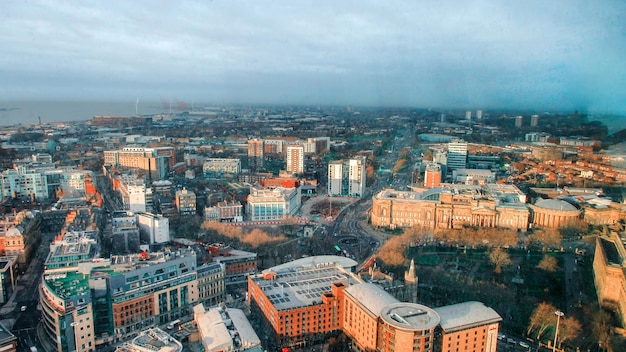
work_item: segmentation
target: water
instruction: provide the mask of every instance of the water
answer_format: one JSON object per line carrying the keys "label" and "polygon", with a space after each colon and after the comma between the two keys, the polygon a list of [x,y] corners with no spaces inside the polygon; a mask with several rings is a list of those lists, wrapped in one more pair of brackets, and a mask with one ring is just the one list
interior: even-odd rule
{"label": "water", "polygon": [[[56,122],[83,121],[91,120],[95,116],[99,115],[120,116],[136,116],[136,101],[121,102],[83,101],[0,101],[0,126],[25,125],[34,125],[39,123],[38,119],[41,118],[41,123]],[[140,115],[151,115],[169,111],[168,107],[164,107],[162,103],[148,102],[143,103],[140,101],[138,105],[138,111]]]}

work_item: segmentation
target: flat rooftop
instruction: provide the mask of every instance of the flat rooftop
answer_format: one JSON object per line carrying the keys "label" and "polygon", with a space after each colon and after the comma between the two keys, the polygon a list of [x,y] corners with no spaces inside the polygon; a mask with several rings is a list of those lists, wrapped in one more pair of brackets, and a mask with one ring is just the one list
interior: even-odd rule
{"label": "flat rooftop", "polygon": [[474,301],[470,301],[457,304],[435,308],[434,311],[439,315],[441,320],[440,323],[442,329],[447,333],[479,326],[500,322],[502,319],[498,313],[491,308],[486,306],[481,302]]}
{"label": "flat rooftop", "polygon": [[[363,282],[359,278],[344,268],[343,264],[350,268],[357,263],[350,259],[337,256],[315,256],[301,259],[265,270],[264,275],[269,272],[277,274],[274,280],[265,280],[262,274],[252,278],[253,282],[259,286],[271,303],[277,310],[281,311],[321,304],[323,294],[331,292],[333,283],[341,282],[348,286]],[[350,260],[345,261],[340,258]]]}
{"label": "flat rooftop", "polygon": [[440,323],[440,317],[436,311],[423,305],[411,303],[399,302],[384,307],[381,312],[381,318],[387,323],[399,329],[414,331],[425,331],[433,329]]}
{"label": "flat rooftop", "polygon": [[89,286],[88,284],[89,276],[74,272],[69,272],[67,273],[45,275],[44,280],[49,288],[56,293],[56,295],[63,299],[67,299],[74,296],[89,293]]}

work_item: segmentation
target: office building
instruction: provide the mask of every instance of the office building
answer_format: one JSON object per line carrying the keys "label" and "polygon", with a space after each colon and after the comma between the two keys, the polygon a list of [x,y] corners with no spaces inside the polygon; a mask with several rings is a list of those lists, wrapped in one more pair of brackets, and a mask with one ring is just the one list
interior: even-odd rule
{"label": "office building", "polygon": [[530,126],[533,127],[537,127],[538,125],[539,119],[539,115],[531,115]]}
{"label": "office building", "polygon": [[226,286],[246,284],[247,276],[257,273],[257,254],[253,252],[249,252],[241,250],[237,250],[220,243],[216,243],[208,246],[209,253],[213,262],[223,264],[225,273],[225,279],[224,279]]}
{"label": "office building", "polygon": [[139,228],[137,224],[137,219],[134,213],[128,212],[114,212],[111,220],[112,228],[111,240],[112,254],[127,254],[139,252],[140,240]]}
{"label": "office building", "polygon": [[472,111],[469,110],[465,112],[465,119],[467,120],[471,120],[472,118]]}
{"label": "office building", "polygon": [[481,110],[477,110],[476,113],[476,118],[477,120],[481,120],[483,117],[483,111]]}
{"label": "office building", "polygon": [[212,222],[243,222],[243,206],[240,201],[235,201],[229,202],[225,200],[222,202],[218,202],[215,206],[209,207],[204,207],[204,217],[205,221]]}
{"label": "office building", "polygon": [[280,221],[289,216],[294,216],[300,208],[301,204],[301,200],[300,187],[290,188],[285,188],[279,187],[271,189],[266,189],[258,187],[251,187],[246,206],[246,214],[249,221]]}
{"label": "office building", "polygon": [[210,263],[204,263],[197,268],[198,286],[198,302],[206,305],[207,306],[215,306],[225,301],[225,264],[217,262],[212,262]]}
{"label": "office building", "polygon": [[302,145],[290,145],[287,147],[286,158],[286,171],[296,174],[302,174],[304,171],[304,149]]}
{"label": "office building", "polygon": [[134,170],[138,170],[142,171],[144,177],[149,180],[158,180],[165,179],[170,171],[176,163],[176,156],[174,148],[170,147],[151,148],[133,147],[127,147],[120,150],[104,151],[104,166],[111,166],[123,171]]}
{"label": "office building", "polygon": [[467,158],[467,142],[457,141],[459,142],[452,142],[447,144],[447,151],[446,160],[447,168],[451,170],[466,168]]}
{"label": "office building", "polygon": [[517,128],[521,128],[523,124],[523,117],[521,116],[516,116],[515,119],[515,127]]}

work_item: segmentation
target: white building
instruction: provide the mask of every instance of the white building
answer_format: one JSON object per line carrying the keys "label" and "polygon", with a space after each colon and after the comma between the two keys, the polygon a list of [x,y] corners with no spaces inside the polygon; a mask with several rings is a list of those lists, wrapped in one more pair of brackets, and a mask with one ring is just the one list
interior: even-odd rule
{"label": "white building", "polygon": [[255,351],[262,351],[261,342],[242,310],[237,309],[217,307],[206,311],[203,305],[197,305],[193,307],[194,315],[194,320],[198,328],[204,351],[211,352],[231,351],[232,352]]}
{"label": "white building", "polygon": [[255,187],[251,187],[246,208],[246,213],[250,221],[279,221],[286,217],[295,215],[301,205],[301,196],[299,187],[293,188],[279,188],[267,189]]}
{"label": "white building", "polygon": [[302,174],[304,171],[304,147],[301,145],[291,145],[287,147],[286,164],[286,170],[295,174]]}
{"label": "white building", "polygon": [[489,170],[481,169],[455,169],[452,174],[453,183],[461,183],[467,185],[484,185],[488,183],[492,183],[496,181],[495,173]]}
{"label": "white building", "polygon": [[0,175],[0,182],[2,197],[26,197],[38,199],[45,199],[49,198],[49,192],[46,178],[42,173],[34,171],[28,170],[25,167],[21,166],[14,169],[4,170]]}
{"label": "white building", "polygon": [[204,162],[203,167],[203,172],[206,177],[222,177],[224,174],[237,175],[241,172],[241,160],[237,159],[227,158],[209,158]]}
{"label": "white building", "polygon": [[366,180],[366,161],[365,157],[360,157],[344,161],[334,161],[329,163],[328,170],[328,195],[351,196],[361,197],[365,192]]}
{"label": "white building", "polygon": [[169,242],[170,238],[169,219],[161,215],[157,215],[150,213],[137,213],[137,224],[138,224],[142,241],[146,241],[151,244],[157,244]]}

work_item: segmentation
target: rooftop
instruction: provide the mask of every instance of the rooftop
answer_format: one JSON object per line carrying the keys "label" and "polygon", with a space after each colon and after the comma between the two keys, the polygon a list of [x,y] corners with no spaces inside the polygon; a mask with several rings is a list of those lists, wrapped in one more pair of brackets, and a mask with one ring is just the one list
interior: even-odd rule
{"label": "rooftop", "polygon": [[441,327],[446,333],[494,323],[500,322],[502,319],[496,311],[484,305],[483,303],[475,301],[471,301],[437,308],[433,309],[440,317],[440,323]]}
{"label": "rooftop", "polygon": [[88,282],[89,278],[88,275],[80,274],[76,272],[70,272],[66,273],[45,275],[44,279],[48,287],[55,292],[57,296],[63,299],[67,299],[75,296],[89,293],[89,287]]}
{"label": "rooftop", "polygon": [[382,312],[386,307],[400,302],[394,297],[379,286],[372,283],[363,283],[356,285],[354,285],[345,289],[345,294],[349,295],[355,299],[355,301],[361,304],[375,316],[381,316]]}
{"label": "rooftop", "polygon": [[117,347],[116,352],[152,352],[150,351],[159,352],[179,352],[183,350],[183,345],[161,329],[157,328],[152,328],[142,332],[129,343],[125,343]]}
{"label": "rooftop", "polygon": [[440,316],[433,309],[419,304],[399,302],[397,303],[391,304],[383,308],[380,314],[383,320],[387,323],[401,329],[419,331],[429,330],[434,328],[440,323]]}

